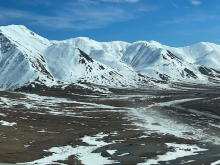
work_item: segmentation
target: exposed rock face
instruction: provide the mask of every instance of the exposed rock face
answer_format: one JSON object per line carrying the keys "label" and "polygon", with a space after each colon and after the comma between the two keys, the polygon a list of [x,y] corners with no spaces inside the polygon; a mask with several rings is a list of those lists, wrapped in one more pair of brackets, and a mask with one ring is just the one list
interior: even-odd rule
{"label": "exposed rock face", "polygon": [[105,150],[101,152],[101,156],[106,157],[112,157],[112,155]]}

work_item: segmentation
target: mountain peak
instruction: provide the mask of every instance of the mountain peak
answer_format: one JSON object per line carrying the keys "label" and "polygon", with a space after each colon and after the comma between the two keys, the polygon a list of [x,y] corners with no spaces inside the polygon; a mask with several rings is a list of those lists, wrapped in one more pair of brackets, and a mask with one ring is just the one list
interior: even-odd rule
{"label": "mountain peak", "polygon": [[152,40],[150,40],[149,43],[151,43],[155,45],[161,46],[162,44],[156,41]]}
{"label": "mountain peak", "polygon": [[0,29],[2,31],[6,30],[4,31],[8,30],[6,31],[13,31],[24,32],[31,31],[27,29],[28,28],[23,25],[9,25],[7,26],[1,26]]}

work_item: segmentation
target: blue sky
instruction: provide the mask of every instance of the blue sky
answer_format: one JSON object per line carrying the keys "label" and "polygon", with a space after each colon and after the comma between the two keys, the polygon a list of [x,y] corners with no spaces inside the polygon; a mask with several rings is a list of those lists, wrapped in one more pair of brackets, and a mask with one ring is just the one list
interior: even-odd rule
{"label": "blue sky", "polygon": [[220,44],[220,0],[1,0],[0,11],[0,26],[12,24],[21,24],[26,26],[33,31],[46,38],[53,40],[60,40],[82,36],[90,38],[99,41],[108,41],[119,40],[129,42],[134,42],[140,40],[154,40],[170,46],[185,46],[200,42],[211,42]]}

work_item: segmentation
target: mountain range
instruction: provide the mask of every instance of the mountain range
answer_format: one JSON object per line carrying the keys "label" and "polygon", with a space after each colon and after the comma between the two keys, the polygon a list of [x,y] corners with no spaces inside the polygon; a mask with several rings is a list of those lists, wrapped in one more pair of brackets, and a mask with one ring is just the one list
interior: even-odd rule
{"label": "mountain range", "polygon": [[71,84],[75,84],[83,87],[94,86],[120,88],[128,88],[149,87],[153,86],[160,87],[167,87],[174,82],[206,84],[215,84],[220,82],[220,45],[204,42],[199,43],[189,46],[176,48],[163,45],[155,41],[141,41],[130,43],[121,41],[105,42],[98,42],[85,37],[81,37],[60,41],[51,41],[38,35],[24,26],[19,25],[0,26],[0,90],[11,90],[31,85],[33,88],[37,85],[43,85],[48,87],[59,86],[63,88]]}

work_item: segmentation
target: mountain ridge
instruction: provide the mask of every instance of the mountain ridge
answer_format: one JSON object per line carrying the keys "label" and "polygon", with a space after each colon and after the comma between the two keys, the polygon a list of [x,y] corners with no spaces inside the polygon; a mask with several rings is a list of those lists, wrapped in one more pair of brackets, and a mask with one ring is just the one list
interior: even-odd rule
{"label": "mountain ridge", "polygon": [[55,85],[64,84],[79,84],[83,82],[108,87],[114,87],[119,88],[130,87],[149,86],[168,87],[170,82],[187,82],[207,84],[214,83],[219,83],[220,79],[220,45],[206,42],[199,43],[189,46],[176,48],[167,46],[155,41],[139,41],[132,43],[128,43],[123,41],[99,42],[86,37],[81,37],[58,41],[46,39],[33,32],[22,25],[11,25],[0,27],[0,43],[1,47],[0,60],[0,88],[3,90],[14,89],[31,83],[36,81],[41,84],[45,84],[50,87]]}

